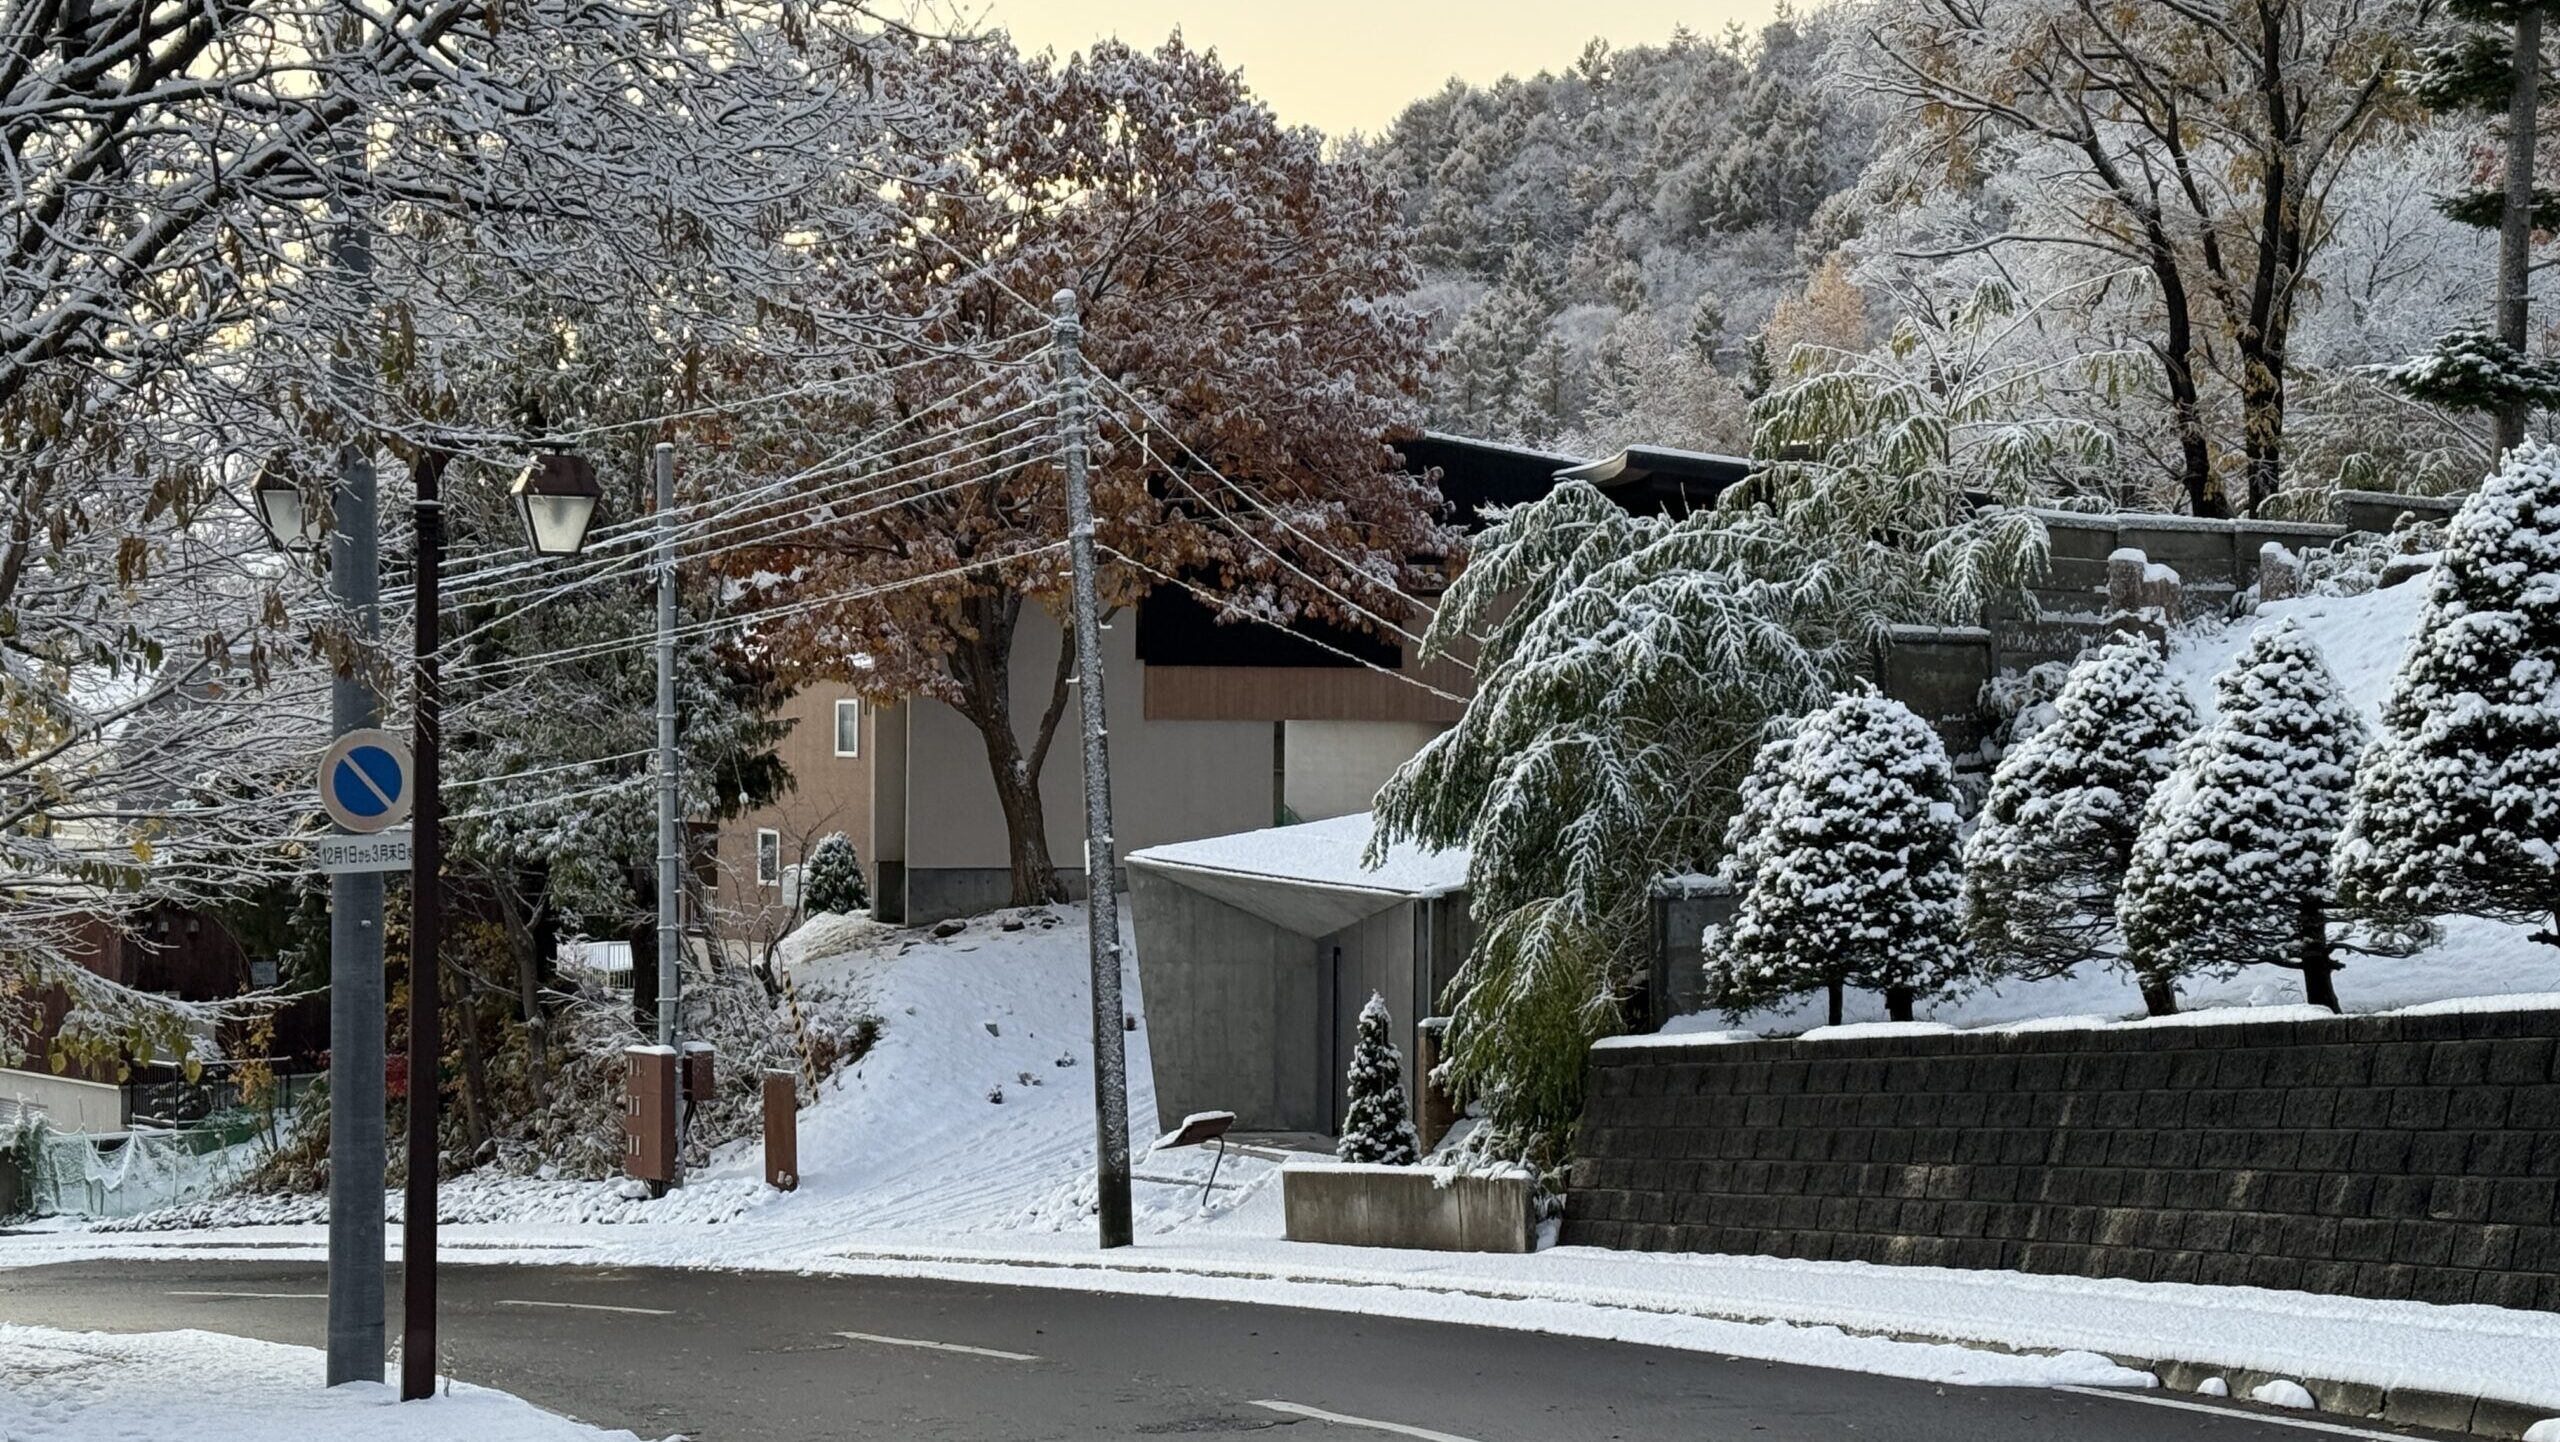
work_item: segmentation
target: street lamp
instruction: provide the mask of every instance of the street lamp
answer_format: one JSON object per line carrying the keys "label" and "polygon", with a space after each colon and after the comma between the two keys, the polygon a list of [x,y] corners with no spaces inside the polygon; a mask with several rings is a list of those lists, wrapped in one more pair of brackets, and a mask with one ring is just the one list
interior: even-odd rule
{"label": "street lamp", "polygon": [[[429,1399],[435,1391],[438,1065],[440,1054],[441,810],[440,779],[439,580],[443,547],[443,511],[439,486],[448,456],[430,451],[416,463],[413,739],[416,796],[413,811],[409,1041],[408,1156],[403,1227],[404,1329],[401,1400]],[[534,551],[545,556],[573,556],[581,550],[600,492],[590,463],[572,455],[551,452],[538,458],[516,481],[512,491]]]}
{"label": "street lamp", "polygon": [[541,456],[525,469],[513,484],[512,496],[534,552],[547,557],[572,557],[582,549],[587,528],[602,494],[592,464],[577,455],[555,453]]}
{"label": "street lamp", "polygon": [[327,532],[326,513],[309,505],[299,483],[272,463],[261,470],[251,489],[258,516],[279,545],[290,550],[314,550],[325,542]]}

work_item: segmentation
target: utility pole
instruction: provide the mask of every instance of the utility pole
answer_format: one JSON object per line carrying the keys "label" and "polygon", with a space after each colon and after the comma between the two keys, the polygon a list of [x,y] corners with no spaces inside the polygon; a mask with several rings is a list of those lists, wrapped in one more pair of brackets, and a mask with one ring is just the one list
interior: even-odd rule
{"label": "utility pole", "polygon": [[407,1167],[403,1235],[404,1320],[400,1393],[403,1401],[433,1397],[436,1371],[436,1282],[439,1065],[441,1050],[440,961],[441,902],[440,781],[439,575],[444,543],[439,482],[446,458],[431,452],[416,464],[413,742],[414,780],[408,1027]]}
{"label": "utility pole", "polygon": [[1130,1245],[1133,1238],[1121,954],[1116,918],[1115,873],[1100,618],[1086,431],[1085,393],[1077,296],[1063,289],[1054,296],[1058,387],[1073,580],[1073,625],[1083,726],[1087,823],[1086,864],[1094,1052],[1100,1245],[1106,1249]]}
{"label": "utility pole", "polygon": [[[385,1375],[385,991],[382,923],[384,883],[380,872],[340,872],[331,878],[330,973],[329,1221],[326,1384],[380,1383]],[[331,503],[330,590],[344,621],[363,642],[378,639],[379,533],[375,468],[367,443],[352,438],[342,445]],[[378,724],[379,700],[353,657],[332,679],[332,731],[339,736]],[[370,239],[361,222],[350,220],[337,233],[332,261],[342,278],[360,290],[371,277]]]}
{"label": "utility pole", "polygon": [[674,492],[674,446],[662,441],[653,448],[655,566],[658,582],[656,636],[656,760],[658,844],[657,928],[657,1043],[671,1048],[679,1045],[681,997],[680,949],[682,942],[680,923],[681,874],[675,666],[675,636],[678,606]]}

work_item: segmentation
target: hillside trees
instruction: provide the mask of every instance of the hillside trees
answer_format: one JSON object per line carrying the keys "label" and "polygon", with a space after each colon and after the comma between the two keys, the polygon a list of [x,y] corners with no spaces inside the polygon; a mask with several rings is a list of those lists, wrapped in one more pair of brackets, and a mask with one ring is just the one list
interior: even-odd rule
{"label": "hillside trees", "polygon": [[[811,430],[862,438],[791,484],[732,497],[744,513],[800,516],[787,540],[731,559],[759,602],[787,612],[765,633],[792,679],[831,676],[882,702],[917,696],[949,704],[980,735],[1007,830],[1013,902],[1060,897],[1038,782],[1069,698],[1071,643],[1050,676],[1015,678],[1014,644],[1027,612],[1063,616],[1065,512],[1046,328],[1055,291],[1077,292],[1097,423],[1093,478],[1106,607],[1127,606],[1167,575],[1201,587],[1236,615],[1284,624],[1303,615],[1369,627],[1403,618],[1403,594],[1452,543],[1429,485],[1395,471],[1386,441],[1417,426],[1425,353],[1422,320],[1396,301],[1415,279],[1389,198],[1354,165],[1326,160],[1314,132],[1283,128],[1228,69],[1174,40],[1150,53],[1109,41],[1063,61],[1017,55],[1001,42],[921,51],[918,91],[948,97],[959,134],[938,170],[896,191],[899,249],[881,283],[895,310],[916,319],[921,354],[862,400],[811,409]],[[874,484],[850,495],[817,479],[829,470],[868,468]]]}
{"label": "hillside trees", "polygon": [[2064,248],[2136,268],[2150,280],[2157,318],[2148,338],[2179,444],[2175,476],[2197,515],[2228,514],[2233,502],[2209,444],[2207,372],[2218,365],[2241,408],[2237,502],[2255,511],[2283,486],[2292,328],[2314,257],[2328,235],[2328,195],[2361,150],[2405,110],[2392,85],[2428,7],[2413,0],[2249,0],[2248,4],[2111,6],[2096,0],[1927,0],[1872,9],[1861,82],[1898,99],[1914,124],[1892,163],[1918,188],[2024,165],[2056,202],[2049,216],[1952,239],[1948,252]]}

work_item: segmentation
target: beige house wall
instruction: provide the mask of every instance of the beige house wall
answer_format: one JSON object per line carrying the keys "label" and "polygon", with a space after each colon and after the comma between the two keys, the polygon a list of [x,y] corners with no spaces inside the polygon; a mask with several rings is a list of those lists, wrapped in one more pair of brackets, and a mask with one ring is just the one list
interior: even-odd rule
{"label": "beige house wall", "polygon": [[[844,832],[860,848],[873,837],[873,757],[877,747],[878,716],[863,705],[857,756],[837,755],[835,711],[837,701],[854,699],[849,687],[822,683],[803,688],[784,704],[780,716],[792,724],[776,748],[793,785],[771,805],[757,808],[720,825],[717,846],[715,894],[723,935],[750,940],[787,924],[789,892],[784,885],[759,882],[756,869],[756,833],[764,828],[779,832],[786,876],[817,842],[833,832]],[[862,853],[867,875],[874,856],[867,848]]]}
{"label": "beige house wall", "polygon": [[1293,720],[1283,722],[1283,798],[1289,811],[1300,821],[1314,821],[1368,811],[1385,779],[1445,728],[1437,722]]}

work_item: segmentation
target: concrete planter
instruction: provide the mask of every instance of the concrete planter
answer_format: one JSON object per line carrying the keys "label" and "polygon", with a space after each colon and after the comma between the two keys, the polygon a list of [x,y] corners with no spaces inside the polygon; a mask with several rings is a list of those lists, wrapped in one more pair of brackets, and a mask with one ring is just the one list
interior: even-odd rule
{"label": "concrete planter", "polygon": [[1287,1237],[1294,1241],[1450,1251],[1524,1253],[1534,1249],[1534,1219],[1530,1178],[1460,1175],[1449,1169],[1345,1164],[1288,1167],[1281,1174]]}

